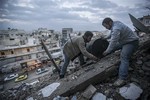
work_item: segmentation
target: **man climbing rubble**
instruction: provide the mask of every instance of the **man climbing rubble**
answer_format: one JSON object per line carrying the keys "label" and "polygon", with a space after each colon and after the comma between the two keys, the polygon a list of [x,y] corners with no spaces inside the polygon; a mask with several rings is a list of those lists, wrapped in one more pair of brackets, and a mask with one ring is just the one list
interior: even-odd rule
{"label": "man climbing rubble", "polygon": [[120,56],[121,62],[119,68],[119,79],[113,84],[116,86],[120,86],[124,84],[128,74],[129,61],[132,55],[138,47],[139,39],[137,35],[135,34],[134,33],[130,28],[121,22],[119,21],[114,21],[110,18],[105,18],[102,23],[103,26],[107,29],[111,31],[110,34],[111,35],[107,38],[110,38],[110,42],[106,50],[104,51],[103,55],[107,55],[117,50],[121,49],[121,53]]}
{"label": "man climbing rubble", "polygon": [[64,63],[60,70],[60,78],[64,78],[65,72],[66,74],[67,67],[69,64],[70,60],[72,61],[77,57],[79,57],[80,63],[80,65],[83,65],[85,63],[83,58],[82,54],[87,57],[96,61],[98,61],[98,58],[93,55],[94,54],[89,53],[86,49],[86,43],[90,42],[92,37],[93,37],[93,33],[89,31],[86,31],[83,36],[79,37],[76,37],[72,39],[70,38],[69,42],[68,40],[67,42],[64,46],[63,50],[64,58]]}

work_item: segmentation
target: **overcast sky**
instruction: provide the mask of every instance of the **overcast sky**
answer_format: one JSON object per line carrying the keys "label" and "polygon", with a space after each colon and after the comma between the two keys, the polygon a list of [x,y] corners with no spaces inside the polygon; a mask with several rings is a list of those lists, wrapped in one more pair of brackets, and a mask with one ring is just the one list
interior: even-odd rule
{"label": "overcast sky", "polygon": [[7,29],[8,27],[12,28],[23,29],[27,31],[31,31],[37,29],[41,27],[49,29],[53,29],[56,31],[61,31],[63,27],[64,28],[73,28],[74,31],[84,31],[88,30],[93,31],[100,31],[105,29],[101,24],[102,20],[106,17],[110,17],[114,20],[119,20],[121,21],[130,27],[133,28],[133,27],[128,14],[129,13],[136,17],[137,18],[150,14],[150,10],[144,7],[150,7],[150,1],[148,0],[0,0],[0,29]]}

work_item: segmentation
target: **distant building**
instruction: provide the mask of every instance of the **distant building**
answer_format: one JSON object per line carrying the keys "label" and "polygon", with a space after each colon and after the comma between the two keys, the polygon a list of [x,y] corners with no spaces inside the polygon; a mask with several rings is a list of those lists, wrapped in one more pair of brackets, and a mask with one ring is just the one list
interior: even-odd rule
{"label": "distant building", "polygon": [[40,43],[40,39],[43,39],[45,44],[47,47],[50,53],[60,52],[61,50],[61,48],[59,46],[59,41],[56,40],[54,35],[55,35],[54,31],[50,31],[44,28],[45,29],[39,29],[35,31],[31,34],[27,34],[25,31],[15,30],[0,30],[0,67],[11,66],[11,64],[14,68],[14,62],[15,64],[15,65],[22,66],[22,64],[24,64],[28,65],[29,69],[33,69],[42,57],[48,57],[44,49],[41,45]]}
{"label": "distant building", "polygon": [[62,28],[62,45],[64,45],[69,38],[69,34],[73,33],[73,28]]}
{"label": "distant building", "polygon": [[145,26],[149,28],[150,31],[150,15],[146,15],[148,16],[144,16],[140,18],[138,18]]}
{"label": "distant building", "polygon": [[28,34],[23,30],[11,29],[8,30],[0,30],[0,45],[11,46],[17,46],[26,44],[28,41],[29,40],[25,37],[28,37],[30,35]]}

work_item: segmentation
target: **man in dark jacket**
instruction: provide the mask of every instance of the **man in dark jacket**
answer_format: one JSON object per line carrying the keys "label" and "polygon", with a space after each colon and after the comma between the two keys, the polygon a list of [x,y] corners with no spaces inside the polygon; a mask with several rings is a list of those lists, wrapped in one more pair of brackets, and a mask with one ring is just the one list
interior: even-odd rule
{"label": "man in dark jacket", "polygon": [[63,78],[66,72],[67,68],[67,66],[69,65],[70,59],[72,62],[75,58],[80,56],[80,54],[82,54],[87,57],[96,61],[99,59],[92,54],[90,53],[86,50],[86,43],[90,42],[92,37],[93,37],[93,33],[89,31],[86,31],[84,35],[80,37],[76,37],[68,41],[67,42],[64,46],[63,50],[64,58],[64,63],[62,67],[61,66],[60,74],[60,78]]}

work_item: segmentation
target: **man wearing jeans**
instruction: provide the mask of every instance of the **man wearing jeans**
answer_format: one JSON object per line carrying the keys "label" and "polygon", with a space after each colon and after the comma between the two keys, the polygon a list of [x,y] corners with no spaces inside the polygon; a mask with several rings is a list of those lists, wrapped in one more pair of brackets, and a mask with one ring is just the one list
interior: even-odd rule
{"label": "man wearing jeans", "polygon": [[72,61],[77,57],[79,57],[80,63],[80,65],[84,64],[84,62],[82,54],[87,57],[89,58],[97,61],[99,59],[92,54],[90,53],[86,50],[86,43],[90,42],[92,37],[93,37],[93,33],[89,31],[86,31],[83,36],[79,37],[76,37],[72,39],[65,44],[63,49],[64,59],[64,63],[60,70],[60,78],[63,78],[66,72],[67,68],[67,67],[69,64],[70,60]]}
{"label": "man wearing jeans", "polygon": [[128,74],[129,61],[131,57],[134,52],[138,47],[139,39],[137,35],[127,26],[119,21],[114,21],[110,18],[105,18],[102,23],[103,26],[107,29],[111,31],[110,34],[110,41],[109,45],[106,50],[107,51],[104,51],[103,55],[106,55],[111,53],[119,49],[121,49],[120,59],[121,61],[119,68],[119,79],[113,84],[116,86],[120,86],[124,84]]}

